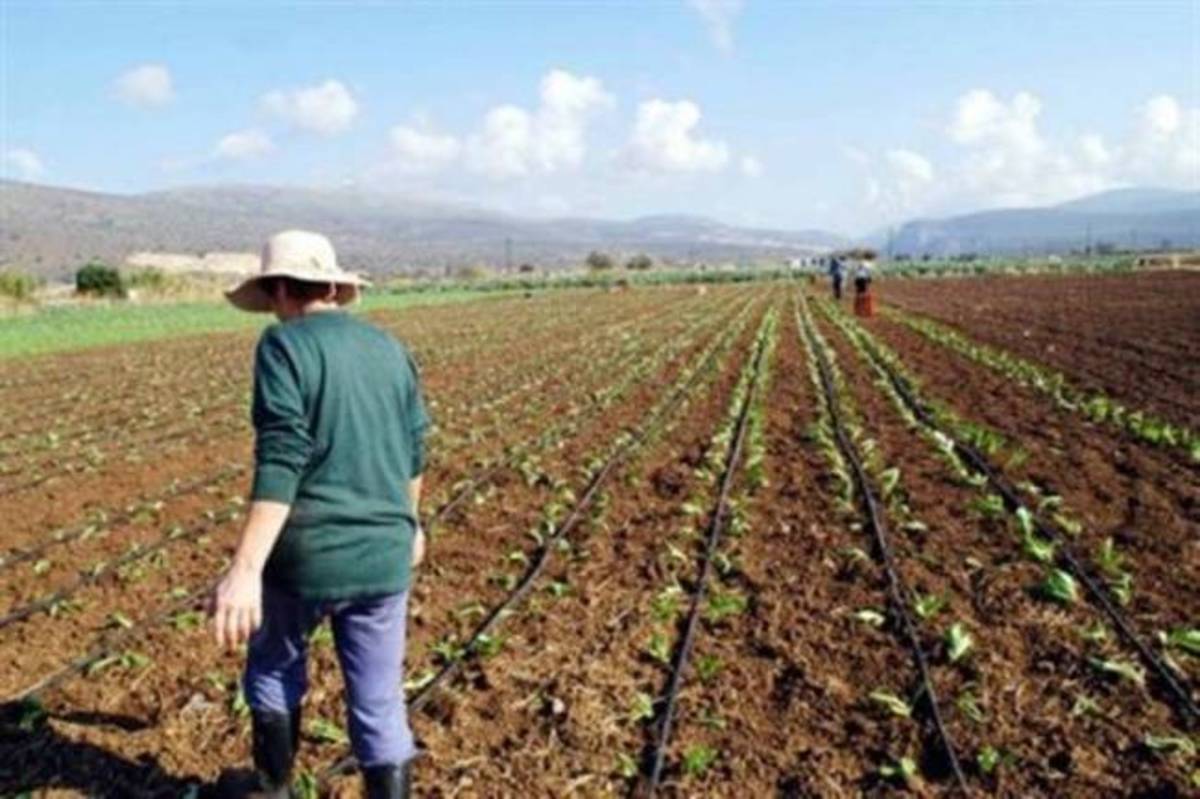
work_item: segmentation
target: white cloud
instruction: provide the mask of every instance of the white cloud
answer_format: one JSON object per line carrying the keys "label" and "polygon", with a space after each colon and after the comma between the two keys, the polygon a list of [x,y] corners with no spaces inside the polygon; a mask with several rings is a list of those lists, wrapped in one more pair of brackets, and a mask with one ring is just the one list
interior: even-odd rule
{"label": "white cloud", "polygon": [[699,14],[705,25],[715,46],[724,53],[730,53],[733,49],[733,41],[732,30],[733,24],[744,8],[744,0],[688,0],[688,4],[695,12]]}
{"label": "white cloud", "polygon": [[722,141],[695,137],[695,130],[701,118],[700,108],[690,100],[672,102],[659,99],[639,103],[634,128],[626,152],[628,163],[638,170],[653,172],[682,172],[719,171],[725,167],[730,158],[729,147]]}
{"label": "white cloud", "polygon": [[759,159],[750,155],[744,155],[740,160],[740,169],[743,175],[747,177],[757,178],[761,176],[763,172],[763,165]]}
{"label": "white cloud", "polygon": [[1159,95],[1150,99],[1140,110],[1140,119],[1141,131],[1152,139],[1159,141],[1169,139],[1179,130],[1183,114],[1177,99],[1168,95]]}
{"label": "white cloud", "polygon": [[470,169],[496,179],[519,177],[535,173],[550,173],[578,168],[586,156],[586,132],[588,124],[597,113],[612,107],[616,102],[597,78],[577,75],[556,68],[545,75],[540,84],[540,105],[534,112],[509,104],[494,107],[485,116],[481,131],[469,137],[466,143],[466,162]]}
{"label": "white cloud", "polygon": [[[11,148],[4,153],[3,164],[15,171],[16,177],[26,180],[34,180],[42,176],[45,171],[44,165],[38,154],[29,148]],[[5,172],[10,171],[6,168]]]}
{"label": "white cloud", "polygon": [[1164,185],[1195,189],[1200,182],[1200,108],[1184,108],[1177,99],[1167,95],[1155,96],[1130,111],[1125,135],[1110,142],[1094,131],[1059,141],[1046,136],[1038,126],[1044,104],[1030,92],[1019,92],[1007,100],[986,89],[974,89],[958,99],[944,129],[948,141],[956,147],[957,156],[936,172],[929,160],[909,150],[892,149],[878,162],[853,147],[842,147],[845,154],[863,168],[866,203],[876,214],[894,219],[925,212],[950,213],[979,208],[1047,205],[1121,185]]}
{"label": "white cloud", "polygon": [[275,90],[264,95],[260,103],[266,111],[299,129],[325,136],[333,136],[348,130],[359,113],[358,103],[349,89],[338,80],[330,79],[316,85],[288,90]]}
{"label": "white cloud", "polygon": [[933,179],[934,173],[932,164],[928,159],[916,152],[905,149],[892,149],[886,155],[886,160],[901,180],[917,183],[930,183]]}
{"label": "white cloud", "polygon": [[1093,168],[1101,168],[1109,164],[1112,160],[1113,156],[1103,139],[1100,135],[1092,133],[1081,136],[1078,142],[1079,153],[1085,164]]}
{"label": "white cloud", "polygon": [[142,108],[155,108],[164,106],[174,100],[174,92],[171,74],[166,66],[159,64],[145,64],[130,69],[118,76],[114,83],[114,88],[117,98],[130,106]]}
{"label": "white cloud", "polygon": [[234,160],[247,160],[263,156],[273,151],[274,147],[272,139],[265,133],[256,129],[247,129],[230,133],[224,136],[219,140],[214,148],[214,155],[219,158]]}
{"label": "white cloud", "polygon": [[391,163],[398,171],[411,174],[419,174],[436,172],[448,166],[457,159],[461,150],[461,144],[456,137],[446,134],[440,134],[429,130],[427,124],[419,124],[411,126],[399,125],[392,128],[389,137],[394,158]]}

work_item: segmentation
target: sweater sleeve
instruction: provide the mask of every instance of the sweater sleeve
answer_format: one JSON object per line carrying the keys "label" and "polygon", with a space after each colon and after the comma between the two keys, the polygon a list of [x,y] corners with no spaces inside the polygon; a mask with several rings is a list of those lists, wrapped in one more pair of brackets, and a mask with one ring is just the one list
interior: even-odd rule
{"label": "sweater sleeve", "polygon": [[312,455],[313,443],[305,410],[298,367],[273,327],[264,333],[256,352],[252,418],[256,433],[255,456],[256,466],[252,494],[252,500],[269,500],[290,504],[294,501],[301,477]]}
{"label": "sweater sleeve", "polygon": [[410,374],[409,389],[406,399],[407,431],[410,437],[410,450],[411,454],[410,475],[414,478],[423,474],[425,467],[425,434],[432,423],[426,407],[421,386],[419,371],[411,355],[405,352]]}

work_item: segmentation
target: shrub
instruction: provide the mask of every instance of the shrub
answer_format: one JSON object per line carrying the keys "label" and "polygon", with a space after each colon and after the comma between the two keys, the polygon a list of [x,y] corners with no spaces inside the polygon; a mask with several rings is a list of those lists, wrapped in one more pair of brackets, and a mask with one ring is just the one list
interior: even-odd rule
{"label": "shrub", "polygon": [[613,258],[608,254],[598,251],[592,251],[587,257],[585,262],[589,269],[596,271],[605,271],[613,269],[615,264]]}
{"label": "shrub", "polygon": [[0,295],[19,302],[31,299],[37,287],[37,281],[33,276],[17,271],[6,270],[0,272]]}
{"label": "shrub", "polygon": [[653,260],[648,256],[644,254],[638,254],[629,259],[626,264],[626,269],[631,270],[644,271],[653,268]]}
{"label": "shrub", "polygon": [[78,270],[75,279],[76,291],[81,294],[89,294],[97,296],[116,297],[125,297],[126,288],[118,270],[99,261],[92,261]]}

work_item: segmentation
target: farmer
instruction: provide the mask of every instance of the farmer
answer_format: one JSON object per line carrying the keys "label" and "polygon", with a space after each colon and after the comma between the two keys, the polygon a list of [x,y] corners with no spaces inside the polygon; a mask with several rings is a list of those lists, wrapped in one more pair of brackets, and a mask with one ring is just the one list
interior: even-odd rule
{"label": "farmer", "polygon": [[287,231],[271,237],[262,251],[261,272],[226,294],[232,305],[250,312],[273,312],[279,321],[264,330],[255,355],[252,417],[256,433],[254,481],[246,523],[232,563],[215,590],[211,604],[216,643],[230,650],[248,641],[243,687],[252,716],[254,776],[231,786],[223,776],[224,795],[287,798],[300,727],[300,705],[306,689],[307,639],[317,625],[328,616],[345,682],[349,732],[354,753],[363,770],[367,797],[408,797],[414,745],[402,692],[407,600],[413,567],[422,560],[425,542],[417,519],[423,469],[423,435],[429,424],[414,364],[406,349],[388,334],[343,311],[367,281],[338,267],[333,247],[323,235],[301,231]]}
{"label": "farmer", "polygon": [[832,281],[832,287],[833,295],[835,300],[841,300],[842,296],[842,289],[844,274],[843,264],[840,256],[835,255],[831,257],[828,271]]}
{"label": "farmer", "polygon": [[872,279],[872,275],[874,254],[870,252],[864,252],[856,262],[854,270],[854,282],[855,290],[857,295],[865,295],[869,290]]}

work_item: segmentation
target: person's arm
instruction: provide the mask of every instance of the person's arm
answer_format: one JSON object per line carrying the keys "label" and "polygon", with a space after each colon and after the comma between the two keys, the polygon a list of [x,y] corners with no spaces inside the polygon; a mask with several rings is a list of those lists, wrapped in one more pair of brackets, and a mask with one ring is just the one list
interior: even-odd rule
{"label": "person's arm", "polygon": [[412,567],[420,566],[424,559],[427,545],[425,533],[421,524],[419,510],[423,478],[423,475],[418,475],[410,480],[408,484],[408,493],[413,514],[417,521],[417,525],[412,554]]}
{"label": "person's arm", "polygon": [[256,351],[252,417],[255,430],[255,471],[247,520],[231,566],[219,582],[210,603],[216,640],[219,645],[231,649],[246,641],[261,622],[262,573],[269,556],[285,525],[313,448],[297,366],[275,330],[267,330]]}
{"label": "person's arm", "polygon": [[415,362],[405,350],[405,357],[409,366],[411,382],[408,389],[407,406],[410,457],[409,470],[410,479],[407,486],[410,508],[416,523],[416,531],[413,544],[411,564],[414,568],[423,562],[426,552],[427,543],[420,516],[420,504],[425,466],[425,434],[431,424],[421,388],[419,371]]}
{"label": "person's arm", "polygon": [[219,646],[232,650],[248,638],[262,623],[261,601],[262,572],[270,553],[282,530],[290,511],[290,505],[276,501],[260,500],[251,503],[246,523],[232,563],[215,590],[212,601],[214,633]]}

